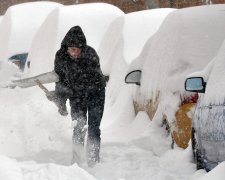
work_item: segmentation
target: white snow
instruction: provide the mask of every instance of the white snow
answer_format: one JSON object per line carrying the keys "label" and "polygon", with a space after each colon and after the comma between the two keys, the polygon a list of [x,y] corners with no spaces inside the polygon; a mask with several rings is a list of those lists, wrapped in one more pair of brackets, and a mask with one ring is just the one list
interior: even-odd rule
{"label": "white snow", "polygon": [[[142,63],[142,68],[141,66],[142,74],[140,91],[142,96],[140,99],[154,99],[160,91],[160,111],[167,115],[169,122],[173,122],[174,116],[180,102],[180,96],[184,96],[188,93],[184,89],[184,81],[187,75],[191,73],[202,69],[213,59],[221,45],[225,37],[223,30],[225,27],[225,21],[223,21],[225,5],[214,5],[210,6],[202,6],[182,9],[178,11],[171,12],[166,18],[155,35],[147,42],[140,55],[134,62],[139,68],[141,65],[138,63]],[[133,69],[135,65],[131,64],[131,68]]]}
{"label": "white snow", "polygon": [[[70,117],[61,117],[57,112],[57,108],[45,98],[43,92],[37,87],[25,89],[15,88],[17,89],[0,89],[0,99],[2,103],[0,105],[0,141],[1,145],[0,154],[2,155],[0,163],[0,177],[4,177],[4,180],[23,179],[44,180],[71,179],[85,179],[90,180],[95,179],[115,180],[120,179],[133,180],[140,179],[144,180],[151,179],[157,179],[161,180],[168,179],[187,180],[197,173],[199,177],[204,177],[205,171],[196,172],[195,166],[192,162],[192,153],[190,148],[184,150],[176,147],[174,150],[170,149],[171,140],[166,131],[157,124],[156,121],[150,121],[144,112],[140,112],[135,118],[129,105],[130,99],[120,97],[120,101],[114,114],[118,117],[118,121],[120,128],[113,123],[107,125],[107,119],[103,118],[101,157],[101,162],[93,168],[89,168],[85,165],[79,167],[75,164],[70,166],[71,154],[71,142],[72,130]],[[212,176],[221,178],[223,171],[221,170],[221,176],[217,174]],[[195,177],[191,180],[197,180]],[[218,170],[216,169],[211,172]]]}
{"label": "white snow", "polygon": [[109,75],[110,79],[107,92],[111,106],[115,101],[119,94],[125,94],[126,96],[129,94],[126,89],[124,93],[123,92],[123,86],[125,86],[124,79],[127,72],[128,65],[141,51],[146,41],[150,37],[156,32],[163,21],[168,14],[176,9],[172,9],[163,8],[161,9],[149,10],[141,11],[130,13],[116,19],[111,25],[105,35],[102,41],[98,52],[100,57],[101,67],[104,74]]}
{"label": "white snow", "polygon": [[[224,90],[225,86],[224,76],[225,70],[225,53],[224,55],[225,47],[225,42],[224,40],[223,44],[219,50],[217,55],[215,58],[209,65],[212,64],[210,69],[210,73],[208,70],[208,73],[206,72],[208,76],[208,81],[206,78],[205,81],[207,82],[206,91],[204,95],[204,102],[202,102],[207,104],[211,103],[214,104],[214,103],[218,104],[219,103],[224,103],[225,94]],[[207,71],[207,68],[204,70]]]}
{"label": "white snow", "polygon": [[200,95],[205,97],[202,99],[201,103],[206,105],[211,104],[217,104],[224,103],[225,93],[224,94],[225,83],[223,78],[222,78],[225,71],[225,60],[224,62],[225,57],[224,53],[225,47],[225,40],[218,51],[217,55],[211,60],[205,68],[200,71],[195,72],[188,75],[187,77],[203,77],[203,78],[206,83],[206,90],[204,94],[202,94]]}
{"label": "white snow", "polygon": [[[205,6],[194,8],[188,8],[178,11],[173,12],[169,14],[157,33],[154,37],[148,49],[148,54],[144,57],[140,57],[146,59],[143,65],[142,84],[141,88],[148,98],[152,98],[151,96],[159,91],[163,92],[168,91],[176,92],[177,91],[184,91],[184,87],[183,84],[185,75],[189,74],[194,71],[202,69],[215,56],[225,37],[222,29],[225,28],[225,21],[222,20],[225,14],[224,9],[225,9],[225,5],[214,5],[210,6]],[[177,86],[174,86],[175,82]]]}
{"label": "white snow", "polygon": [[101,66],[104,73],[105,74],[109,75],[113,64],[119,64],[117,61],[122,58],[126,63],[130,64],[131,61],[139,55],[145,43],[148,39],[150,37],[156,32],[163,21],[167,15],[176,9],[162,8],[161,9],[157,9],[141,11],[129,13],[123,16],[116,19],[110,26],[102,41],[98,52],[100,57],[101,62]]}
{"label": "white snow", "polygon": [[5,61],[0,61],[0,87],[2,87],[6,86],[6,85],[11,83],[11,79],[12,81],[14,77],[18,74],[20,74],[20,72],[18,68],[15,64]]}
{"label": "white snow", "polygon": [[[72,132],[70,116],[66,117],[62,117],[58,114],[57,109],[54,104],[47,100],[43,92],[37,87],[22,89],[18,88],[12,89],[0,88],[0,142],[1,146],[0,151],[0,179],[5,180],[70,180],[74,179],[83,180],[147,180],[212,180],[220,180],[224,179],[225,166],[224,162],[208,173],[203,170],[196,171],[192,158],[191,146],[184,150],[177,147],[170,149],[171,138],[164,129],[159,125],[157,121],[150,121],[145,112],[139,112],[135,118],[132,102],[132,92],[136,90],[127,85],[121,85],[120,92],[116,98],[112,98],[111,93],[115,87],[108,84],[107,90],[105,111],[101,127],[102,131],[101,162],[93,168],[88,168],[86,164],[78,165],[76,164],[70,165],[72,147],[71,143]],[[15,66],[4,63],[0,65],[0,82],[10,79]],[[119,74],[128,68],[125,61],[117,61],[119,69],[112,69]],[[121,75],[111,77],[110,81],[121,81]],[[53,26],[55,22],[51,21],[47,27]],[[44,53],[39,56],[47,60],[49,56],[44,57]],[[37,71],[41,71],[42,66],[37,66]],[[164,40],[158,38],[163,46]],[[167,102],[169,106],[174,101]],[[206,20],[211,20],[206,15]],[[52,83],[48,87],[53,88]],[[212,40],[213,45],[217,44]],[[40,38],[40,44],[43,42]]]}
{"label": "white snow", "polygon": [[0,57],[1,61],[6,60],[13,55],[20,53],[24,53],[29,52],[30,46],[33,38],[38,29],[44,21],[46,17],[53,9],[62,5],[58,3],[50,2],[34,2],[30,3],[25,3],[16,5],[9,7],[4,16],[0,25]]}
{"label": "white snow", "polygon": [[48,17],[34,38],[28,58],[31,62],[30,75],[35,75],[53,70],[54,66],[53,65],[56,51],[60,48],[61,42],[65,35],[71,27],[78,25],[83,29],[85,35],[87,40],[87,44],[93,47],[97,50],[102,39],[107,29],[112,21],[116,18],[124,14],[121,10],[114,6],[109,4],[103,3],[92,3],[88,4],[84,4],[67,6],[61,7],[57,9],[50,13]]}

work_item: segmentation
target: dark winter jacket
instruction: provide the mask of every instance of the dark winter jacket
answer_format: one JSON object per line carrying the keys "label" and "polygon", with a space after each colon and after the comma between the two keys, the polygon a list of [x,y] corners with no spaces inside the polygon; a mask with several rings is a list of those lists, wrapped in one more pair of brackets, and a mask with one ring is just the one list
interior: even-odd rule
{"label": "dark winter jacket", "polygon": [[[75,26],[69,30],[62,42],[61,47],[56,54],[55,60],[54,71],[58,74],[60,79],[59,83],[61,83],[70,89],[75,93],[83,92],[91,90],[101,89],[105,87],[106,83],[104,76],[101,71],[99,62],[99,58],[97,54],[94,49],[86,44],[86,39],[84,34],[82,30],[79,26]],[[78,47],[82,49],[80,57],[73,60],[67,52],[68,47]]]}

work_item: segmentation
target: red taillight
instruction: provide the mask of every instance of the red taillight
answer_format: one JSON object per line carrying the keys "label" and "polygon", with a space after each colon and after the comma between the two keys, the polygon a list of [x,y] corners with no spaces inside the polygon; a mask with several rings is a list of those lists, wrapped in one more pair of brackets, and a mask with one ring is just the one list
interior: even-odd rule
{"label": "red taillight", "polygon": [[180,97],[181,101],[181,105],[187,104],[190,103],[197,103],[198,98],[198,96],[199,98],[198,93],[194,93],[196,94],[193,94],[190,96],[183,97],[183,96]]}

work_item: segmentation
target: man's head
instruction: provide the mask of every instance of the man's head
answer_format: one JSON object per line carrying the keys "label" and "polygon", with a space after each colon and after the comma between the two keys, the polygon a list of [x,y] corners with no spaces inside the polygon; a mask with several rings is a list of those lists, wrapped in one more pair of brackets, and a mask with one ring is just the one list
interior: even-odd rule
{"label": "man's head", "polygon": [[71,47],[75,47],[81,49],[83,49],[86,45],[86,39],[84,34],[80,26],[75,26],[73,27],[68,31],[63,40],[61,44],[63,46],[68,48]]}
{"label": "man's head", "polygon": [[81,48],[73,47],[68,47],[67,51],[70,56],[75,59],[79,57],[81,53],[82,49]]}

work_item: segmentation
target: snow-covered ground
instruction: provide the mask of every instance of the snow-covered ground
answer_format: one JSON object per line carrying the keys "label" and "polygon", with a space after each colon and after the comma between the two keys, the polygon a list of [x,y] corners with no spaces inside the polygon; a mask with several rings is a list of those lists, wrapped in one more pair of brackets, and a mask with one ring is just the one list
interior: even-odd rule
{"label": "snow-covered ground", "polygon": [[[72,129],[70,125],[71,121],[69,117],[62,117],[58,114],[55,105],[48,101],[41,90],[36,87],[27,89],[0,89],[0,96],[1,102],[0,109],[1,118],[0,125],[1,129],[0,134],[0,142],[1,146],[0,153],[0,179],[9,180],[15,180],[21,179],[30,180],[50,180],[73,179],[90,180],[94,179],[105,180],[134,180],[139,179],[146,180],[153,179],[164,180],[168,179],[175,180],[197,180],[198,177],[205,178],[209,177],[215,180],[222,180],[224,173],[225,163],[222,164],[208,174],[203,170],[195,171],[195,165],[192,161],[192,155],[191,148],[184,150],[177,147],[170,149],[170,138],[165,130],[156,123],[149,120],[148,116],[142,111],[135,117],[127,119],[131,115],[129,110],[124,114],[114,114],[125,118],[120,123],[121,128],[115,129],[112,124],[102,129],[101,162],[93,168],[89,168],[84,164],[80,166],[76,164],[71,165],[71,141]],[[121,98],[120,103],[126,103],[127,99]],[[116,134],[109,133],[114,129]]]}
{"label": "snow-covered ground", "polygon": [[[71,121],[70,116],[63,117],[58,114],[56,106],[46,99],[45,95],[38,87],[34,87],[25,89],[16,88],[14,89],[0,88],[0,174],[0,180],[7,180],[75,180],[73,179],[83,180],[155,180],[224,180],[225,173],[225,163],[222,163],[208,174],[203,170],[196,171],[192,158],[191,146],[184,150],[177,147],[171,150],[171,138],[157,121],[150,121],[145,112],[140,112],[135,117],[132,101],[132,93],[133,89],[128,86],[123,86],[120,92],[112,103],[110,93],[106,93],[106,102],[104,115],[101,127],[102,131],[101,162],[91,169],[85,164],[71,164],[72,143],[71,139],[72,135]],[[9,81],[11,76],[17,71],[15,66],[6,62],[0,61],[0,82]],[[51,84],[47,87],[51,90],[55,86]],[[109,85],[106,92],[111,90]]]}

